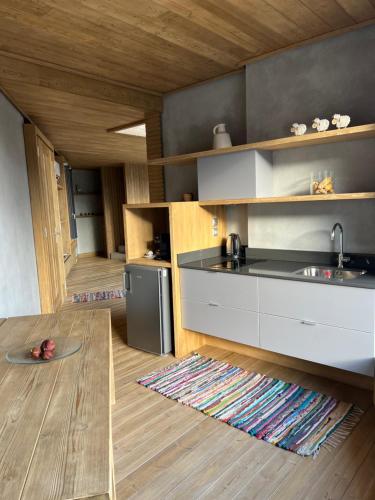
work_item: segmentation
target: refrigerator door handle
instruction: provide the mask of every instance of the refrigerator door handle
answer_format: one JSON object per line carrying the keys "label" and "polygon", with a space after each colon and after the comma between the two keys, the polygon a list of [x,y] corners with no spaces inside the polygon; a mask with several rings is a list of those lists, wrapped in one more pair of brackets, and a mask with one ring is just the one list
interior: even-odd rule
{"label": "refrigerator door handle", "polygon": [[125,271],[123,275],[124,279],[124,289],[130,293],[131,291],[131,282],[130,273],[126,271]]}
{"label": "refrigerator door handle", "polygon": [[161,351],[164,352],[164,340],[163,333],[164,329],[163,312],[163,296],[162,271],[160,268],[158,271],[158,278],[159,300],[159,310],[160,312],[159,317],[160,339]]}

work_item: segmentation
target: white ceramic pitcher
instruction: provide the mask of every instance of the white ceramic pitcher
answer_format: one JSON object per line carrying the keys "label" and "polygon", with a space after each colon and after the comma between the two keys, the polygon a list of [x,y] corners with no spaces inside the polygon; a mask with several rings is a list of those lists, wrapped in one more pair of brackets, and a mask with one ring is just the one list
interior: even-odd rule
{"label": "white ceramic pitcher", "polygon": [[216,149],[230,147],[232,146],[231,139],[229,134],[226,130],[226,125],[225,123],[221,123],[216,125],[213,129],[213,149]]}

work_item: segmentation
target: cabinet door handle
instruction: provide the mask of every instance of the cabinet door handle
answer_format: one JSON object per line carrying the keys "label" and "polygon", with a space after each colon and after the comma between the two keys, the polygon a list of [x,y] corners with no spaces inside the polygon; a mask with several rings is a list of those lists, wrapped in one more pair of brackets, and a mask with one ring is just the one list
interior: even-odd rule
{"label": "cabinet door handle", "polygon": [[303,324],[309,326],[316,326],[316,323],[312,321],[305,320],[301,320],[301,324]]}
{"label": "cabinet door handle", "polygon": [[209,302],[208,305],[214,307],[219,307],[219,304],[214,302]]}

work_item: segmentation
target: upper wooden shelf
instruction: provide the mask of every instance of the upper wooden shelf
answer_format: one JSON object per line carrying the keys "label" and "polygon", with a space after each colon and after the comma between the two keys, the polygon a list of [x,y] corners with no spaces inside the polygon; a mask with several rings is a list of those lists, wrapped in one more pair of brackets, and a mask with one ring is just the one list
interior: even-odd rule
{"label": "upper wooden shelf", "polygon": [[166,208],[170,207],[170,202],[160,202],[156,203],[143,203],[127,204],[123,204],[124,208],[130,209],[145,208]]}
{"label": "upper wooden shelf", "polygon": [[363,192],[361,193],[345,193],[321,195],[307,195],[285,196],[273,197],[255,198],[227,199],[202,201],[198,202],[200,206],[209,206],[230,205],[253,204],[282,203],[305,202],[333,201],[348,200],[356,200],[375,199],[375,192]]}
{"label": "upper wooden shelf", "polygon": [[228,148],[224,148],[162,158],[149,160],[147,164],[151,166],[170,165],[179,165],[191,163],[196,159],[250,150],[267,150],[271,151],[276,150],[297,148],[307,146],[362,139],[375,137],[375,124],[368,124],[366,125],[356,126],[343,129],[330,130],[325,132],[316,132],[300,136],[293,136],[277,139],[240,145]]}
{"label": "upper wooden shelf", "polygon": [[150,259],[143,257],[139,257],[141,258],[136,258],[128,260],[126,264],[135,264],[153,267],[158,267],[171,268],[171,262],[163,260]]}

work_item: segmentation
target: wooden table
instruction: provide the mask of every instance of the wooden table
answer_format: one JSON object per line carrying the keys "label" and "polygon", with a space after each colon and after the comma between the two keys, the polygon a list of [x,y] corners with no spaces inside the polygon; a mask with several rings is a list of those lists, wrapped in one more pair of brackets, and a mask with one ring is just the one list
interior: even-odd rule
{"label": "wooden table", "polygon": [[[114,498],[111,423],[111,401],[113,389],[110,313],[108,309],[15,318],[0,321],[0,497],[9,500],[21,499],[36,500],[91,498],[101,500]],[[57,336],[72,336],[82,338],[83,344],[79,352],[67,358],[40,365],[17,365],[8,363],[4,356],[10,348],[40,339]]]}

